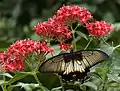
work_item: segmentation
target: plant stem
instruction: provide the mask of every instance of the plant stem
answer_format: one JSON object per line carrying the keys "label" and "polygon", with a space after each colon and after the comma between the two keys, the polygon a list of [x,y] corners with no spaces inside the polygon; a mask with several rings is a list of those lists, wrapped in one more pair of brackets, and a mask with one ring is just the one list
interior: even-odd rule
{"label": "plant stem", "polygon": [[[35,70],[33,73],[33,75],[35,79],[39,85],[40,87],[42,85],[39,80],[37,76],[35,71],[37,70]],[[25,61],[29,67],[31,71],[33,70],[31,66],[27,60],[27,58]]]}
{"label": "plant stem", "polygon": [[4,84],[1,86],[3,91],[7,91],[6,86],[6,82],[5,84],[6,79],[5,81],[5,76],[3,75]]}
{"label": "plant stem", "polygon": [[73,39],[72,46],[73,44],[73,48],[76,52],[77,48],[75,38],[75,33],[76,29],[81,25],[79,24],[78,23],[74,30],[72,27],[72,24],[70,24],[71,32],[72,30]]}
{"label": "plant stem", "polygon": [[103,42],[108,46],[111,46],[103,39],[105,38],[102,38]]}
{"label": "plant stem", "polygon": [[38,59],[37,57],[38,62],[36,66],[35,71],[38,71],[39,67],[41,64],[42,61],[43,63],[47,54],[42,54],[38,55]]}
{"label": "plant stem", "polygon": [[24,58],[26,63],[32,72],[32,65],[30,65],[28,61],[29,61],[25,56]]}
{"label": "plant stem", "polygon": [[62,91],[65,91],[64,86],[62,82],[62,79],[60,75],[59,77],[60,83],[62,87]]}
{"label": "plant stem", "polygon": [[40,87],[42,85],[39,80],[36,74],[37,73],[33,73],[33,75],[35,79],[39,85]]}
{"label": "plant stem", "polygon": [[72,41],[73,48],[76,52],[77,49],[75,39],[75,32],[72,27],[71,27],[73,38],[73,43]]}
{"label": "plant stem", "polygon": [[85,47],[84,50],[86,50],[92,41],[92,39],[90,39],[90,40]]}
{"label": "plant stem", "polygon": [[115,50],[117,48],[120,47],[120,45],[116,45],[118,46],[114,47]]}
{"label": "plant stem", "polygon": [[81,24],[77,24],[77,25],[74,30],[75,31],[80,25]]}
{"label": "plant stem", "polygon": [[103,82],[102,91],[105,91],[105,87],[103,86],[105,86],[105,82]]}

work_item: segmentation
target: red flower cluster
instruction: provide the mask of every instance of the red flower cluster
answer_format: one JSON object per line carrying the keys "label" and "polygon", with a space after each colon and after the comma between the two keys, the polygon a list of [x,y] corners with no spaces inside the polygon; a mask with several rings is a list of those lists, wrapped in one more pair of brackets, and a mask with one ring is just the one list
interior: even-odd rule
{"label": "red flower cluster", "polygon": [[6,52],[1,52],[0,55],[0,64],[3,64],[4,63],[4,59],[8,58],[7,57]]}
{"label": "red flower cluster", "polygon": [[23,70],[24,68],[24,64],[23,60],[21,56],[11,56],[11,54],[7,52],[3,52],[5,53],[0,53],[0,69],[1,67],[0,72],[6,71],[10,71]]}
{"label": "red flower cluster", "polygon": [[58,21],[70,23],[68,22],[71,22],[73,23],[77,21],[81,23],[86,23],[89,19],[90,21],[92,17],[91,14],[86,8],[78,6],[79,5],[72,5],[70,6],[64,6],[60,8],[57,12],[56,16]]}
{"label": "red flower cluster", "polygon": [[[70,23],[72,23],[77,22],[77,21],[81,23],[85,23],[92,18],[91,13],[86,10],[88,9],[81,7],[80,7],[76,5],[72,5],[70,6],[64,6],[58,10],[55,16],[52,16],[54,17],[47,20],[49,21],[39,23],[39,24],[34,27],[33,30],[43,39],[53,39],[57,40],[61,42],[66,40],[70,38],[72,38],[71,31],[69,29],[67,24]],[[70,46],[70,45],[64,43],[60,44],[62,50],[63,47],[63,49],[68,50]]]}
{"label": "red flower cluster", "polygon": [[60,49],[61,50],[69,51],[67,50],[72,49],[72,45],[71,44],[67,44],[63,42],[60,44],[59,43]]}
{"label": "red flower cluster", "polygon": [[86,8],[80,7],[76,5],[72,5],[74,6],[64,6],[58,10],[56,15],[54,16],[52,16],[54,17],[47,20],[49,21],[43,22],[42,22],[33,28],[33,29],[41,38],[46,39],[57,39],[59,41],[63,41],[67,39],[72,38],[71,33],[68,28],[68,27],[67,23],[72,22],[72,23],[78,21],[82,23],[85,23],[92,18],[91,17],[90,11],[89,13]]}
{"label": "red flower cluster", "polygon": [[50,38],[51,39],[54,37],[53,32],[54,32],[52,28],[52,24],[49,23],[51,22],[43,22],[39,24],[32,29],[36,31],[35,32],[39,35],[40,35],[41,38],[46,39]]}
{"label": "red flower cluster", "polygon": [[52,17],[54,18],[51,18],[47,21],[46,22],[42,22],[33,28],[33,31],[34,29],[36,33],[43,39],[55,39],[59,41],[66,40],[64,39],[72,38],[71,33],[68,28],[64,23],[58,24],[60,23],[56,22],[56,18]]}
{"label": "red flower cluster", "polygon": [[113,30],[112,24],[110,24],[104,21],[95,21],[97,22],[93,23],[86,24],[86,27],[90,35],[97,36],[103,36],[107,34],[109,34],[107,33],[111,30]]}
{"label": "red flower cluster", "polygon": [[24,39],[26,40],[21,40],[17,41],[14,43],[8,48],[8,52],[15,55],[23,55],[24,56],[33,52],[33,51],[38,53],[45,52],[50,52],[50,53],[54,51],[48,46],[47,46],[45,42],[40,43],[40,42],[32,40],[27,39],[29,40]]}
{"label": "red flower cluster", "polygon": [[23,70],[24,68],[24,61],[21,56],[16,56],[18,55],[15,56],[11,57],[13,56],[8,56],[7,61],[6,59],[3,66],[4,70],[9,71]]}
{"label": "red flower cluster", "polygon": [[[24,56],[28,55],[33,52],[35,52],[39,54],[42,53],[51,53],[54,51],[48,46],[47,46],[45,41],[41,42],[43,43],[37,41],[31,40],[27,39],[29,40],[21,40],[17,41],[14,43],[9,47],[7,52],[1,53],[0,54],[0,66],[2,66],[0,71],[4,70],[5,71],[10,71],[23,70],[24,68],[24,62],[23,57]],[[24,55],[22,56],[20,55]]]}

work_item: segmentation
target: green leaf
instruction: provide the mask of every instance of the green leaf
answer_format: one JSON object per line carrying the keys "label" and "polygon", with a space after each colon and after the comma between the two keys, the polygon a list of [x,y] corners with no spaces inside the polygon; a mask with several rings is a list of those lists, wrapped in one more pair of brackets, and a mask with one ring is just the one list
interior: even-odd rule
{"label": "green leaf", "polygon": [[113,81],[118,82],[116,83],[120,83],[120,78],[114,74],[107,74],[108,78],[112,80]]}
{"label": "green leaf", "polygon": [[0,80],[0,85],[1,85],[5,83],[4,80]]}
{"label": "green leaf", "polygon": [[10,84],[7,88],[7,91],[13,91],[11,90],[17,86],[11,85]]}
{"label": "green leaf", "polygon": [[95,71],[98,72],[102,72],[102,69],[100,68],[96,68]]}
{"label": "green leaf", "polygon": [[101,45],[100,48],[100,50],[104,52],[108,55],[111,55],[115,49],[115,47],[105,45]]}
{"label": "green leaf", "polygon": [[13,76],[11,74],[7,73],[1,73],[0,75],[7,76],[5,77],[13,78]]}
{"label": "green leaf", "polygon": [[113,27],[114,25],[114,28],[120,28],[120,23],[114,23]]}
{"label": "green leaf", "polygon": [[88,40],[87,36],[83,33],[79,31],[75,31],[76,33],[87,40]]}
{"label": "green leaf", "polygon": [[42,86],[39,86],[39,84],[29,83],[24,83],[20,82],[17,84],[13,86],[20,86],[20,87],[25,89],[27,91],[31,91],[36,88],[40,89],[38,90],[41,91],[49,91],[46,87]]}
{"label": "green leaf", "polygon": [[97,91],[97,86],[92,82],[86,82],[82,84],[89,87],[90,87]]}
{"label": "green leaf", "polygon": [[50,91],[61,91],[60,88],[61,90],[62,86],[60,87],[54,88]]}
{"label": "green leaf", "polygon": [[98,73],[94,72],[89,72],[91,73],[88,73],[89,78],[90,76],[94,76],[94,77],[102,79],[100,75]]}
{"label": "green leaf", "polygon": [[39,84],[37,84],[29,83],[31,84],[25,83],[20,82],[17,84],[13,86],[20,86],[20,87],[25,89],[27,91],[33,91],[31,90],[37,87],[39,87]]}
{"label": "green leaf", "polygon": [[13,77],[13,78],[9,80],[8,84],[11,84],[27,76],[29,74],[23,73],[19,73],[17,74]]}
{"label": "green leaf", "polygon": [[[44,86],[40,86],[41,90],[40,88],[40,91],[51,91],[49,90],[45,87]],[[58,91],[57,89],[56,91]]]}

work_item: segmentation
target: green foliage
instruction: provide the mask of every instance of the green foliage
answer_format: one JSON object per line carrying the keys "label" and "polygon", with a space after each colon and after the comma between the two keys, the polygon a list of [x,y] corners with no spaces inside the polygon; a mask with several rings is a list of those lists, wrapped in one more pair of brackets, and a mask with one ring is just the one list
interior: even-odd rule
{"label": "green foliage", "polygon": [[[0,51],[5,51],[10,44],[15,41],[21,39],[30,38],[36,40],[40,40],[39,36],[36,35],[32,29],[34,25],[36,25],[38,22],[46,20],[54,14],[55,14],[56,10],[63,4],[76,4],[82,6],[87,7],[89,11],[91,11],[96,20],[105,20],[114,24],[115,32],[114,32],[110,35],[106,37],[105,41],[107,41],[108,45],[107,47],[105,43],[99,41],[93,40],[92,41],[88,48],[89,49],[96,49],[99,47],[110,56],[109,60],[106,60],[108,61],[101,63],[99,67],[97,66],[95,67],[95,71],[93,72],[88,73],[88,77],[90,77],[86,82],[82,84],[78,83],[74,84],[84,91],[120,91],[120,49],[118,45],[120,45],[120,15],[120,0],[0,0]],[[60,82],[58,77],[56,75],[52,75],[48,74],[44,75],[38,72],[40,75],[36,73],[32,72],[26,72],[21,73],[23,72],[15,74],[5,73],[0,73],[0,84],[1,86],[0,91],[2,91],[1,88],[5,91],[23,91],[21,90],[30,91],[61,91],[62,87],[60,86]],[[90,39],[84,34],[81,29],[81,33],[80,31],[76,31],[77,36],[75,41],[77,42],[77,48],[80,49],[84,49]],[[55,50],[56,55],[57,54],[59,53],[58,48],[58,46],[54,45],[54,42],[52,46]],[[36,79],[30,79],[35,76],[36,76],[40,79],[40,84],[39,84],[34,80]],[[100,44],[100,46],[97,45]],[[31,75],[32,77],[29,76]],[[26,78],[28,79],[23,79]]]}

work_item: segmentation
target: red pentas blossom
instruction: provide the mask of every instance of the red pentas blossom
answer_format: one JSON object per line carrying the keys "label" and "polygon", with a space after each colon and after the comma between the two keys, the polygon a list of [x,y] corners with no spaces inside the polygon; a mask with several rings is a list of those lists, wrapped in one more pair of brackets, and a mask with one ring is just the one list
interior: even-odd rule
{"label": "red pentas blossom", "polygon": [[79,21],[81,23],[86,23],[89,19],[90,21],[92,17],[91,14],[86,8],[78,6],[79,5],[72,5],[70,6],[64,6],[60,8],[57,12],[56,16],[58,21],[63,21],[69,23],[70,22],[75,23],[73,22]]}
{"label": "red pentas blossom", "polygon": [[72,45],[71,44],[67,44],[63,41],[60,45],[59,43],[60,50],[62,50],[69,51],[67,50],[72,49]]}
{"label": "red pentas blossom", "polygon": [[8,57],[6,52],[1,52],[0,55],[0,72],[4,72],[5,70],[3,64],[4,66],[4,63],[7,58]]}
{"label": "red pentas blossom", "polygon": [[9,71],[23,70],[24,68],[24,62],[21,56],[17,56],[11,55],[11,54],[7,52],[2,52],[4,53],[0,53],[0,72]]}
{"label": "red pentas blossom", "polygon": [[[1,53],[0,54],[0,65],[1,63],[0,67],[2,67],[2,69],[6,71],[10,71],[23,70],[24,68],[24,58],[22,57],[28,55],[33,52],[35,52],[39,54],[47,53],[51,53],[54,51],[48,46],[47,46],[45,41],[41,42],[36,41],[32,40],[27,39],[29,40],[24,39],[26,40],[21,40],[17,41],[14,43],[9,47],[7,52]],[[22,54],[23,56],[21,56]]]}
{"label": "red pentas blossom", "polygon": [[[33,52],[42,53],[40,52],[53,52],[53,50],[43,42],[42,43],[37,41],[31,40],[27,39],[29,40],[24,39],[26,40],[19,40],[14,43],[8,48],[8,52],[15,55],[23,55],[24,56],[29,54]],[[44,48],[44,51],[43,50]]]}
{"label": "red pentas blossom", "polygon": [[33,29],[36,33],[37,34],[43,39],[49,39],[49,40],[53,39],[57,40],[61,42],[61,41],[66,40],[73,37],[70,35],[72,34],[70,30],[69,29],[67,24],[71,22],[73,23],[77,21],[81,23],[86,23],[89,19],[90,21],[92,17],[90,12],[89,11],[88,12],[86,8],[77,6],[78,5],[73,5],[69,6],[65,6],[61,7],[53,17],[44,22],[38,23],[38,25],[36,25]]}
{"label": "red pentas blossom", "polygon": [[86,24],[86,27],[90,35],[97,36],[103,36],[109,33],[110,30],[113,30],[113,28],[112,24],[110,24],[104,21],[95,21],[97,22],[93,23]]}
{"label": "red pentas blossom", "polygon": [[46,46],[46,42],[44,41],[42,41],[40,48],[40,50],[38,45],[38,49],[41,54],[42,53],[47,53],[45,52],[49,53],[53,53],[55,51],[52,49],[47,45]]}
{"label": "red pentas blossom", "polygon": [[54,38],[58,40],[58,41],[62,41],[67,39],[72,38],[71,33],[71,32],[66,24],[63,22],[58,21],[56,16],[53,16],[53,18],[48,19],[48,24],[49,22],[52,26],[53,32],[52,33],[54,34]]}
{"label": "red pentas blossom", "polygon": [[64,39],[72,38],[71,33],[68,28],[68,26],[63,23],[62,23],[58,21],[57,20],[56,16],[52,17],[54,18],[47,19],[49,20],[46,22],[42,22],[33,28],[34,31],[43,39],[55,39],[59,41],[66,40]]}
{"label": "red pentas blossom", "polygon": [[23,70],[24,68],[24,61],[21,56],[15,55],[17,56],[8,56],[7,60],[5,60],[3,66],[5,71],[10,71]]}
{"label": "red pentas blossom", "polygon": [[53,29],[52,25],[53,27],[52,23],[45,21],[47,22],[42,22],[37,24],[39,25],[36,25],[33,29],[36,33],[37,34],[43,39],[52,39],[54,36],[53,32],[54,33]]}
{"label": "red pentas blossom", "polygon": [[5,59],[7,58],[7,56],[6,52],[0,52],[0,64],[3,64]]}

